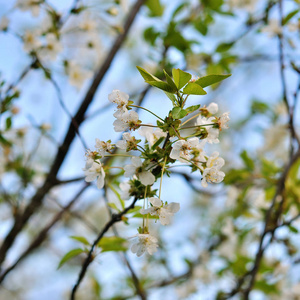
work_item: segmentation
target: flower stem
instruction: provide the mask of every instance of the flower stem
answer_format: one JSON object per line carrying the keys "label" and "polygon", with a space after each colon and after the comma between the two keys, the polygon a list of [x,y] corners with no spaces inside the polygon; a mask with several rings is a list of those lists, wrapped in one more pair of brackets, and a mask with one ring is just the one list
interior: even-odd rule
{"label": "flower stem", "polygon": [[158,127],[158,126],[147,124],[140,124],[140,126],[153,127]]}
{"label": "flower stem", "polygon": [[184,122],[182,123],[180,127],[181,127],[193,119],[197,117],[203,113],[201,112],[199,112],[199,113],[193,116]]}
{"label": "flower stem", "polygon": [[132,104],[128,106],[133,107],[134,107],[142,109],[146,111],[147,111],[155,116],[159,119],[164,122],[164,120],[151,111],[143,107],[136,105],[132,105]]}
{"label": "flower stem", "polygon": [[161,199],[161,195],[162,183],[164,171],[166,163],[167,156],[165,156],[164,163],[162,168],[161,177],[160,183],[159,194],[159,199]]}
{"label": "flower stem", "polygon": [[187,126],[189,127],[180,128],[180,130],[185,129],[198,128],[196,127],[210,126],[214,125],[217,123],[212,123],[210,124],[199,125],[193,126]]}

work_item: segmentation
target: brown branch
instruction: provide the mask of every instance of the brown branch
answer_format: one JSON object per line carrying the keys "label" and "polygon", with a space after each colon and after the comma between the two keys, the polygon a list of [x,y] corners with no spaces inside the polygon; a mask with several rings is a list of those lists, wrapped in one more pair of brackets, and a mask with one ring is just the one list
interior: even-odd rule
{"label": "brown branch", "polygon": [[[126,265],[131,275],[132,281],[135,287],[137,295],[139,295],[141,300],[146,300],[147,298],[146,294],[142,287],[138,278],[134,270],[129,261],[129,259],[126,254],[127,253],[120,253],[121,257],[123,261]],[[111,209],[108,204],[107,193],[106,187],[105,189],[104,200],[109,214],[111,219],[113,218],[113,214]],[[117,236],[118,238],[119,234],[118,231],[115,225],[112,225],[112,229],[116,237]]]}
{"label": "brown branch", "polygon": [[47,237],[50,230],[62,217],[64,213],[66,213],[75,203],[90,184],[86,183],[73,198],[69,203],[69,204],[63,207],[54,217],[49,224],[44,227],[30,244],[27,248],[12,265],[2,272],[1,276],[0,277],[0,283],[2,283],[5,278],[10,271],[11,271],[25,258],[34,250],[40,246]]}
{"label": "brown branch", "polygon": [[[68,130],[62,145],[58,148],[58,152],[46,179],[42,187],[39,188],[22,214],[16,215],[15,222],[3,242],[0,249],[0,266],[5,259],[6,254],[14,242],[16,237],[22,230],[27,223],[29,219],[41,205],[44,197],[55,184],[55,178],[62,164],[63,163],[75,136],[75,131],[72,122],[70,122]],[[117,53],[123,44],[131,26],[140,8],[146,0],[137,0],[128,16],[128,17],[125,23],[123,32],[119,34],[111,48],[103,64],[95,76],[92,83],[74,118],[79,127],[82,122],[83,122],[85,113],[93,99],[98,88],[110,66]]]}
{"label": "brown branch", "polygon": [[129,210],[134,208],[138,198],[135,198],[131,204],[131,205],[124,209],[124,210],[117,214],[113,214],[111,220],[107,223],[93,243],[86,259],[85,260],[78,277],[77,281],[72,290],[70,299],[73,300],[75,299],[76,292],[78,288],[86,273],[87,269],[93,260],[93,253],[96,246],[108,230],[116,223],[122,221],[122,218]]}

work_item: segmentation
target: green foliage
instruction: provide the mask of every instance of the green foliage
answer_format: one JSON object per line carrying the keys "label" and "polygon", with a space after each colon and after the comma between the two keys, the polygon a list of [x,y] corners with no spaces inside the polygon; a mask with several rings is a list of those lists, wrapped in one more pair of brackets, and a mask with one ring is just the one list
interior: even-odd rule
{"label": "green foliage", "polygon": [[158,17],[163,15],[164,11],[164,7],[161,3],[160,0],[147,0],[145,4],[149,8],[150,12],[150,16],[153,17]]}
{"label": "green foliage", "polygon": [[300,10],[298,9],[291,11],[287,16],[283,18],[282,23],[283,26],[287,24],[289,21],[291,19],[296,15],[298,14]]}
{"label": "green foliage", "polygon": [[179,90],[183,87],[189,82],[192,77],[192,75],[179,69],[172,69],[172,75],[176,85],[178,89]]}
{"label": "green foliage", "polygon": [[223,75],[212,75],[212,74],[200,78],[195,81],[195,82],[203,88],[207,87],[208,86],[212,85],[221,81],[231,76],[231,74]]}
{"label": "green foliage", "polygon": [[183,92],[184,94],[193,95],[205,95],[207,94],[205,90],[198,84],[195,82],[190,82],[184,87]]}
{"label": "green foliage", "polygon": [[91,245],[90,244],[86,238],[81,236],[71,236],[69,237],[87,246]]}
{"label": "green foliage", "polygon": [[103,237],[97,245],[97,246],[101,248],[101,252],[116,251],[127,251],[127,245],[126,247],[127,241],[127,240],[123,238],[114,236],[110,237]]}
{"label": "green foliage", "polygon": [[84,252],[86,252],[86,251],[80,248],[76,248],[78,249],[74,249],[65,254],[59,263],[58,268],[58,269],[62,267],[67,261],[74,257],[79,255]]}
{"label": "green foliage", "polygon": [[240,156],[242,159],[245,165],[249,171],[253,171],[255,167],[255,163],[254,163],[253,159],[250,158],[246,150],[244,150],[240,155]]}
{"label": "green foliage", "polygon": [[171,112],[174,119],[180,119],[186,116],[188,112],[185,110],[179,107],[175,107],[171,110],[173,111]]}
{"label": "green foliage", "polygon": [[234,42],[229,42],[231,43],[222,43],[218,45],[215,51],[218,52],[225,52],[231,49],[231,48],[234,44]]}

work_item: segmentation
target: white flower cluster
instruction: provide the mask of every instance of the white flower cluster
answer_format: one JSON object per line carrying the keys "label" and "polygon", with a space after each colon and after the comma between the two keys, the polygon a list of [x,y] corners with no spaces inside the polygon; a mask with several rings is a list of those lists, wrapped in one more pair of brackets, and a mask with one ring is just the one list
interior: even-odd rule
{"label": "white flower cluster", "polygon": [[[163,173],[168,171],[169,165],[177,161],[188,163],[193,170],[200,170],[202,177],[202,186],[207,187],[209,183],[218,183],[222,181],[225,175],[221,170],[225,160],[219,156],[219,152],[215,152],[210,156],[204,152],[204,145],[208,144],[219,143],[219,134],[222,129],[228,129],[229,113],[225,113],[219,117],[214,116],[218,111],[218,105],[215,103],[199,108],[197,115],[191,119],[198,117],[194,123],[195,134],[188,138],[180,137],[181,121],[174,119],[171,112],[165,120],[153,114],[163,122],[158,121],[157,126],[150,124],[143,124],[137,112],[131,110],[134,105],[127,94],[118,90],[113,90],[108,97],[109,101],[116,104],[116,110],[113,115],[116,119],[113,124],[115,132],[123,132],[122,139],[113,144],[109,141],[105,142],[96,138],[95,151],[88,150],[86,154],[85,179],[88,183],[97,179],[97,188],[103,188],[105,181],[105,170],[112,168],[120,168],[124,170],[124,177],[129,178],[129,181],[120,183],[120,196],[124,201],[133,197],[144,200],[143,208],[139,209],[147,226],[143,220],[143,228],[139,227],[139,234],[133,236],[136,240],[131,248],[132,252],[139,256],[146,252],[152,255],[158,248],[158,239],[149,233],[148,220],[149,215],[157,218],[161,225],[169,225],[175,213],[179,211],[181,205],[175,202],[169,203],[161,201],[161,186]],[[105,156],[114,156],[112,155],[131,157],[131,162],[123,167],[103,166],[100,159]],[[114,151],[141,151],[141,156],[116,153]],[[156,195],[156,190],[152,191],[152,186],[160,178],[159,196]],[[139,144],[142,140],[133,135],[132,131],[137,130],[138,135],[146,139],[143,147]],[[182,129],[186,129],[183,126],[187,121],[182,124]],[[169,122],[173,122],[170,126]]]}

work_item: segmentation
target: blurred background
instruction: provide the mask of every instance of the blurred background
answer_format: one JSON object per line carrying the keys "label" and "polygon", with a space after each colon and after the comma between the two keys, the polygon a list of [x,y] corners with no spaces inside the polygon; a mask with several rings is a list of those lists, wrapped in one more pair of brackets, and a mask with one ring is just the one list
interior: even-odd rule
{"label": "blurred background", "polygon": [[[0,97],[1,101],[0,218],[1,299],[69,299],[71,290],[77,279],[85,254],[75,256],[58,269],[62,257],[73,249],[91,247],[69,237],[82,236],[91,244],[110,218],[113,203],[121,209],[114,189],[120,192],[118,184],[125,178],[106,177],[109,183],[105,189],[99,191],[94,184],[86,185],[84,181],[85,150],[94,149],[95,139],[117,141],[121,136],[112,129],[114,107],[107,98],[114,88],[129,94],[131,100],[164,118],[173,106],[163,92],[147,85],[135,67],[140,66],[164,80],[163,68],[171,75],[172,68],[179,68],[200,77],[209,74],[233,74],[228,79],[207,89],[207,96],[190,96],[188,105],[218,103],[219,113],[230,112],[230,129],[220,132],[220,144],[207,145],[208,152],[218,151],[225,160],[225,182],[201,188],[201,176],[183,167],[176,167],[170,177],[164,177],[162,195],[164,201],[180,203],[181,209],[174,217],[171,225],[163,227],[153,221],[152,230],[159,239],[160,249],[153,256],[143,255],[140,259],[130,252],[98,252],[78,292],[76,299],[142,299],[137,290],[132,269],[149,299],[300,299],[298,214],[300,193],[299,154],[299,107],[297,103],[300,86],[300,55],[299,48],[300,12],[299,1],[229,0],[177,1],[151,0],[145,1],[59,0],[0,0]],[[126,239],[136,234],[142,219],[128,216],[128,225],[123,222],[116,225],[119,235]],[[81,109],[97,73],[112,58],[86,108]],[[156,123],[152,115],[139,109],[140,119],[145,123]],[[265,248],[257,264],[260,240]],[[123,166],[129,162],[119,158],[112,163]],[[267,223],[266,218],[271,206],[275,209]],[[127,33],[128,16],[132,17],[133,22]],[[69,128],[73,128],[73,137],[66,138]],[[72,122],[77,124],[80,131],[76,135]],[[116,49],[115,42],[125,37]]]}

